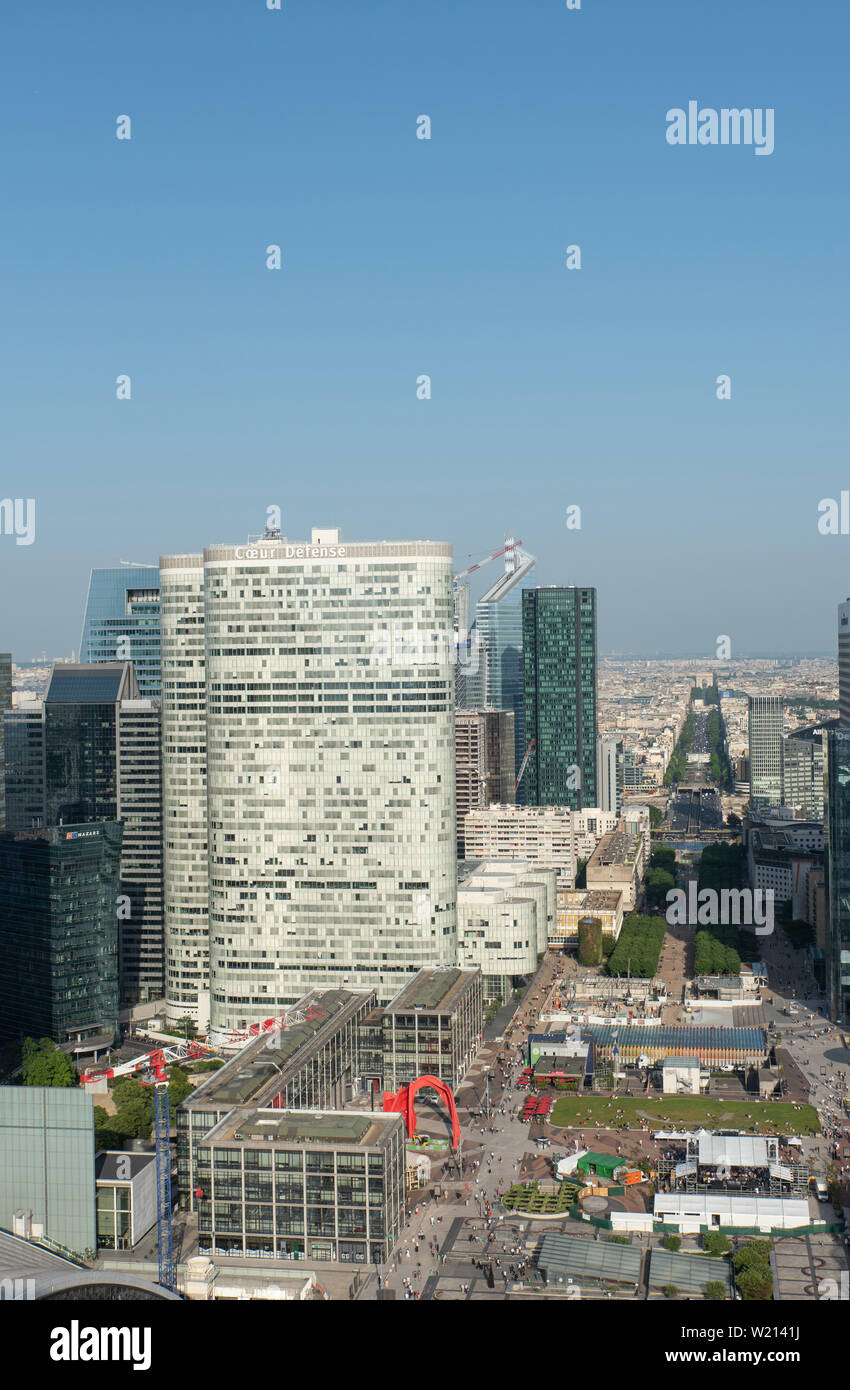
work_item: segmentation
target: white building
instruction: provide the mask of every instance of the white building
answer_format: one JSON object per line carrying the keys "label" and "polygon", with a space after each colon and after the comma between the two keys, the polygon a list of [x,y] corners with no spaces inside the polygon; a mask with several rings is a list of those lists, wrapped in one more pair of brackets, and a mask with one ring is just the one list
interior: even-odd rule
{"label": "white building", "polygon": [[466,855],[468,859],[478,858],[519,860],[557,870],[559,885],[572,887],[575,877],[574,821],[576,814],[565,807],[524,806],[511,804],[494,804],[484,809],[474,811],[467,815],[464,822]]}
{"label": "white building", "polygon": [[716,1193],[659,1193],[654,1200],[654,1220],[676,1226],[681,1234],[698,1234],[702,1228],[737,1227],[758,1228],[762,1234],[811,1225],[808,1200],[804,1198],[772,1198],[753,1194],[733,1195],[721,1191]]}
{"label": "white building", "polygon": [[614,737],[597,738],[597,799],[601,810],[620,814],[621,807],[624,772],[624,751],[622,739]]}
{"label": "white building", "polygon": [[549,934],[554,926],[556,906],[556,872],[527,862],[486,859],[482,861],[464,863],[459,870],[457,905],[458,927],[458,960],[463,967],[477,967],[482,971],[485,998],[508,997],[510,977],[531,975],[536,969],[539,956],[546,950]]}
{"label": "white building", "polygon": [[[171,808],[178,823],[194,810],[190,791],[181,795],[179,783],[189,768],[206,791],[211,1020],[213,1030],[229,1031],[276,1013],[314,987],[375,987],[380,1000],[389,1000],[421,966],[456,963],[456,880],[451,575],[453,550],[446,544],[427,542],[344,543],[338,530],[313,530],[311,542],[292,543],[272,532],[256,543],[209,546],[203,554],[203,610],[198,604],[197,567],[163,559],[163,702],[185,692],[173,632],[182,622],[169,601],[182,589],[195,626],[202,611],[204,682],[198,693],[197,753],[171,772]],[[198,862],[172,842],[172,888]],[[163,745],[179,756],[176,711]],[[185,927],[174,945],[186,950]],[[200,646],[189,674],[196,677]]]}

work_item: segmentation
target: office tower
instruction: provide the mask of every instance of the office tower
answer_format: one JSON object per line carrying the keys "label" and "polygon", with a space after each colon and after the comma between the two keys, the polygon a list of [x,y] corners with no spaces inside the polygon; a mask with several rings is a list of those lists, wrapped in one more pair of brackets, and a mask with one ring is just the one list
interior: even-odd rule
{"label": "office tower", "polygon": [[115,568],[91,570],[81,640],[80,663],[109,663],[132,660],[142,697],[158,698],[160,694],[160,646],[159,573],[156,565],[122,565]]}
{"label": "office tower", "polygon": [[[521,611],[519,607],[519,586],[535,565],[535,558],[521,550],[521,543],[506,535],[504,548],[453,578],[454,622],[459,636],[468,635],[464,650],[460,649],[456,701],[458,708],[512,708],[521,720],[522,686],[521,642]],[[469,575],[504,555],[504,572],[477,603],[475,618],[469,631],[470,612]],[[467,672],[462,671],[464,660],[470,664]]]}
{"label": "office tower", "polygon": [[118,707],[117,747],[118,759],[118,816],[123,825],[119,911],[118,909],[120,989],[122,1003],[129,1005],[161,999],[164,994],[164,948],[162,834],[161,725],[159,701],[151,699],[123,699]]}
{"label": "office tower", "polygon": [[116,900],[118,896],[122,827],[113,821],[0,834],[0,1038],[4,1040],[49,1037],[58,1043],[102,1039],[101,1047],[110,1046],[118,1027],[118,972]]}
{"label": "office tower", "polygon": [[262,546],[212,546],[205,552],[208,801],[210,833],[210,985],[212,1026],[230,1030],[297,999],[309,988],[343,983],[376,989],[379,1000],[390,999],[414,971],[428,964],[454,964],[456,949],[456,873],[451,580],[451,546],[427,542],[343,544],[338,530],[313,530],[312,543],[291,545],[279,539]]}
{"label": "office tower", "polygon": [[457,710],[455,716],[457,854],[460,859],[464,857],[464,818],[468,812],[488,806],[493,803],[510,803],[514,801],[514,717],[512,712],[496,710]]}
{"label": "office tower", "polygon": [[805,819],[824,819],[824,753],[823,742],[825,724],[796,730],[784,738],[782,754],[782,777],[783,783],[782,804],[802,811]]}
{"label": "office tower", "polygon": [[[185,924],[171,917],[172,902],[201,850],[200,835],[181,866],[192,799],[197,794],[199,830],[209,820],[209,984],[212,1028],[222,1035],[279,1010],[313,988],[347,983],[375,988],[380,999],[392,998],[409,974],[427,964],[454,963],[456,948],[456,888],[451,547],[428,542],[343,544],[337,530],[315,530],[309,544],[267,535],[260,544],[210,546],[203,556],[203,592],[199,592],[198,557],[170,557],[162,565],[166,900],[166,935],[169,971],[185,943]],[[197,729],[177,717],[176,702],[196,705]],[[171,743],[195,750],[177,767]],[[206,678],[205,748],[200,738],[204,673]],[[186,905],[207,906],[188,884]],[[172,633],[183,622],[183,647]],[[196,663],[177,671],[177,660]]]}
{"label": "office tower", "polygon": [[[514,715],[514,780],[519,775],[525,751],[524,688],[522,638],[522,610],[519,597],[515,596],[511,601],[497,602],[482,601],[477,605],[474,633],[479,644],[480,692],[482,706],[508,711]],[[525,800],[523,779],[517,791],[517,801]]]}
{"label": "office tower", "polygon": [[839,677],[839,722],[842,727],[850,727],[850,597],[838,606],[838,655]]}
{"label": "office tower", "polygon": [[4,830],[6,823],[5,796],[5,784],[4,715],[12,706],[12,664],[11,653],[0,653],[0,831]]}
{"label": "office tower", "polygon": [[827,894],[828,920],[826,962],[829,1015],[831,1019],[845,1023],[850,1019],[850,728],[837,727],[826,730],[827,750]]}
{"label": "office tower", "polygon": [[118,902],[120,983],[122,1003],[133,1004],[161,997],[163,977],[162,861],[160,731],[159,702],[140,698],[131,662],[54,666],[44,704],[45,798],[47,825],[120,819],[124,824],[120,885]]}
{"label": "office tower", "polygon": [[7,710],[3,717],[6,765],[6,829],[10,831],[34,829],[44,825],[45,807],[44,762],[44,709],[42,701],[27,701]]}
{"label": "office tower", "polygon": [[117,708],[122,698],[138,698],[138,688],[131,663],[106,664],[54,664],[45,699],[45,789],[46,825],[56,825],[66,821],[115,820],[118,814],[117,769]]}
{"label": "office tower", "polygon": [[525,775],[526,800],[531,804],[567,806],[574,809],[598,805],[596,782],[597,697],[596,666],[596,592],[595,588],[554,587],[522,591],[525,712],[525,739],[535,742]]}
{"label": "office tower", "polygon": [[597,785],[598,803],[601,810],[619,815],[622,802],[622,793],[624,782],[624,748],[622,740],[615,738],[598,738],[597,743]]}
{"label": "office tower", "polygon": [[202,554],[169,556],[160,561],[161,605],[163,832],[165,928],[165,990],[167,1017],[172,1024],[190,1015],[204,1033],[209,1023],[208,860],[207,848],[205,639],[204,628],[204,575]]}
{"label": "office tower", "polygon": [[761,809],[782,803],[782,752],[783,718],[781,700],[776,696],[750,696],[748,709],[749,719],[750,801],[751,809]]}

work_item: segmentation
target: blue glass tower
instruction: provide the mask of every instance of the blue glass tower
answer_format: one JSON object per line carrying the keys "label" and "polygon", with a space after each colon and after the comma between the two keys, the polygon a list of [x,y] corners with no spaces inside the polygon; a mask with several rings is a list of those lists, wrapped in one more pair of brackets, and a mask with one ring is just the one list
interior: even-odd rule
{"label": "blue glass tower", "polygon": [[81,638],[80,663],[99,663],[133,660],[141,697],[159,698],[161,690],[159,572],[158,566],[128,565],[110,569],[92,569]]}

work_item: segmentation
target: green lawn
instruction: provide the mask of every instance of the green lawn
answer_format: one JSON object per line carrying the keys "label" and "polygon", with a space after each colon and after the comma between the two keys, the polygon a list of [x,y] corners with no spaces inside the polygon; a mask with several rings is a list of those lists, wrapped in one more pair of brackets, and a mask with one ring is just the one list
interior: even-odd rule
{"label": "green lawn", "polygon": [[[744,1132],[804,1135],[819,1133],[820,1127],[816,1109],[806,1105],[799,1107],[783,1102],[731,1101],[698,1097],[668,1097],[658,1100],[619,1098],[613,1101],[601,1096],[584,1097],[562,1096],[555,1103],[550,1118],[551,1125],[566,1127],[606,1127],[626,1123],[631,1128],[640,1128],[641,1118],[648,1118],[650,1128],[678,1127],[682,1128],[737,1129]],[[615,1113],[618,1109],[624,1113],[619,1119]]]}

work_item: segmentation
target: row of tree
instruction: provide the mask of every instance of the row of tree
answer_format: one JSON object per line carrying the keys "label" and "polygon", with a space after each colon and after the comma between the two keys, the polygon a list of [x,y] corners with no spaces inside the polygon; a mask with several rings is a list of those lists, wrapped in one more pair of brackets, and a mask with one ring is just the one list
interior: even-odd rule
{"label": "row of tree", "polygon": [[695,719],[693,709],[689,708],[678,740],[664,775],[664,785],[681,782],[686,772],[688,754],[692,746],[695,729]]}
{"label": "row of tree", "polygon": [[656,973],[666,928],[665,918],[654,918],[632,913],[625,917],[617,943],[605,966],[605,973],[609,976],[630,976],[641,978],[652,978]]}
{"label": "row of tree", "polygon": [[[738,974],[740,970],[742,941],[740,928],[732,923],[719,923],[700,928],[695,937],[695,974]],[[698,892],[708,889],[719,894],[723,889],[740,889],[743,849],[741,845],[718,844],[707,846],[701,854],[698,881]]]}

